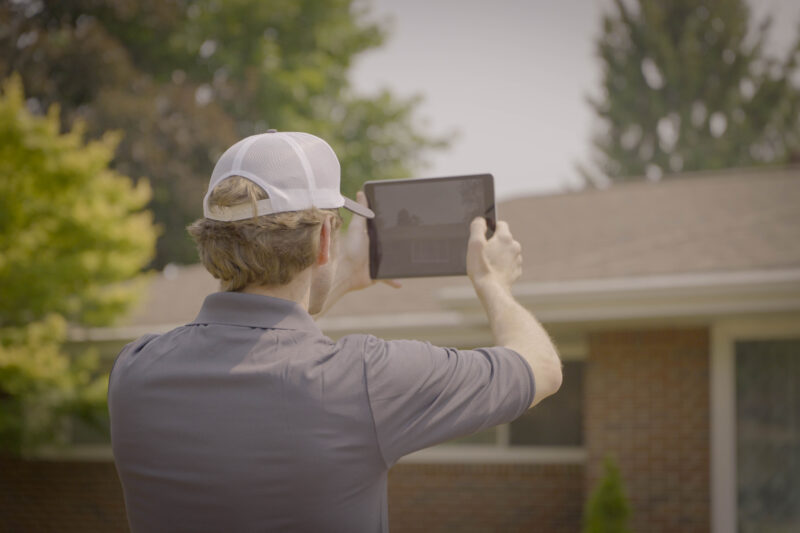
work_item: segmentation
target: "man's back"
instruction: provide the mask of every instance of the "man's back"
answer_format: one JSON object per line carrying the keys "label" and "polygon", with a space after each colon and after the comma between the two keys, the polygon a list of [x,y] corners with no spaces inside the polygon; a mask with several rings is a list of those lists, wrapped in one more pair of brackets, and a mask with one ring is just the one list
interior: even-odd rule
{"label": "man's back", "polygon": [[272,531],[276,530],[387,531],[386,478],[387,468],[404,454],[442,440],[515,418],[532,402],[533,384],[526,363],[510,350],[450,351],[417,342],[389,343],[363,335],[348,336],[335,343],[320,333],[310,316],[290,301],[250,294],[217,293],[208,297],[196,321],[163,335],[145,337],[125,348],[112,371],[109,393],[115,459],[125,491],[129,520],[134,531]]}
{"label": "man's back", "polygon": [[[466,270],[485,309],[496,347],[465,350],[437,347],[421,341],[384,341],[368,335],[351,335],[334,342],[322,334],[311,317],[325,312],[346,293],[370,287],[368,219],[374,216],[361,192],[355,202],[340,194],[341,168],[332,147],[310,133],[269,131],[240,140],[223,153],[214,168],[203,203],[203,216],[188,228],[204,265],[220,283],[221,292],[208,295],[195,322],[160,336],[147,336],[123,348],[108,381],[112,447],[123,488],[130,525],[134,532],[183,531],[387,531],[386,472],[400,457],[429,446],[512,420],[560,387],[562,363],[541,324],[512,297],[511,286],[522,271],[521,247],[502,220],[489,240],[484,218],[471,222]],[[345,234],[339,237],[341,207],[355,214]]]}
{"label": "man's back", "polygon": [[317,525],[319,529],[378,530],[385,517],[379,516],[385,484],[385,467],[375,444],[375,434],[363,386],[354,386],[364,379],[359,362],[337,346],[298,329],[260,329],[237,326],[193,324],[128,347],[114,367],[110,391],[115,456],[126,491],[126,502],[132,526],[145,532],[162,529],[196,531],[300,529]]}

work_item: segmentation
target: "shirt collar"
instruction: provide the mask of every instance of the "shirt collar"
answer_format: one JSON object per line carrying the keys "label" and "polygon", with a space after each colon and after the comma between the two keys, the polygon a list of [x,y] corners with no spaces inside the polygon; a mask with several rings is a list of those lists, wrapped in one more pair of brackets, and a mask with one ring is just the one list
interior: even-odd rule
{"label": "shirt collar", "polygon": [[320,330],[309,313],[295,302],[288,300],[256,294],[236,292],[217,292],[207,296],[197,317],[191,324],[220,324],[271,329],[303,330],[321,334]]}

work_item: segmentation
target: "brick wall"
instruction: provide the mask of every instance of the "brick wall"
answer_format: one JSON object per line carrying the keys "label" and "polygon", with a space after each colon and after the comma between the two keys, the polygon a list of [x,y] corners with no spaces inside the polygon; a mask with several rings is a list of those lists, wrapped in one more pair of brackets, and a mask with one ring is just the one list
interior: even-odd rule
{"label": "brick wall", "polygon": [[0,458],[0,531],[12,533],[75,533],[128,531],[122,493],[114,465],[109,462],[80,462],[26,461]]}
{"label": "brick wall", "polygon": [[[505,532],[534,531],[544,533],[579,532],[584,490],[584,468],[580,465],[424,465],[401,464],[393,467],[389,477],[390,530],[394,533],[413,531]],[[127,531],[122,495],[113,463],[0,460],[0,531],[32,533],[110,532]]]}
{"label": "brick wall", "polygon": [[583,465],[535,465],[529,464],[489,465],[456,464],[438,465],[400,463],[391,470],[389,476],[389,520],[391,533],[452,531],[465,532],[509,532],[574,533],[580,530],[585,478]]}
{"label": "brick wall", "polygon": [[668,329],[652,331],[622,331],[590,334],[585,401],[585,431],[588,456],[586,489],[591,490],[602,473],[603,458],[609,453],[617,460],[633,510],[631,526],[635,532],[672,533],[706,532],[710,529],[709,388],[709,337],[707,328],[694,329]]}

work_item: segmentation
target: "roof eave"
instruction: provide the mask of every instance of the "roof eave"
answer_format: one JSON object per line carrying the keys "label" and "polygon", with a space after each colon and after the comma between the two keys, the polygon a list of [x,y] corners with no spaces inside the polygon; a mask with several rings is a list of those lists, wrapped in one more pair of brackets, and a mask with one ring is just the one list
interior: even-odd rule
{"label": "roof eave", "polygon": [[[673,319],[681,317],[708,317],[744,314],[800,311],[800,269],[779,269],[739,272],[723,272],[551,282],[528,282],[515,285],[513,292],[518,301],[533,312],[541,322],[548,324],[578,323],[651,319]],[[334,337],[359,332],[367,332],[388,338],[416,337],[451,344],[450,339],[457,339],[462,343],[481,342],[490,332],[479,301],[470,287],[442,288],[437,296],[444,309],[436,312],[418,313],[412,312],[324,317],[317,322],[326,334]],[[72,328],[68,337],[73,341],[102,341],[132,339],[146,333],[167,332],[178,324],[157,324],[150,326],[103,328]]]}
{"label": "roof eave", "polygon": [[[531,282],[514,285],[513,292],[518,301],[536,313],[542,322],[575,322],[593,320],[686,316],[704,316],[736,313],[789,311],[800,310],[800,268],[736,272],[693,273],[677,275],[578,280],[559,282]],[[480,309],[480,305],[471,288],[444,288],[438,293],[439,300],[446,309],[466,312]]]}

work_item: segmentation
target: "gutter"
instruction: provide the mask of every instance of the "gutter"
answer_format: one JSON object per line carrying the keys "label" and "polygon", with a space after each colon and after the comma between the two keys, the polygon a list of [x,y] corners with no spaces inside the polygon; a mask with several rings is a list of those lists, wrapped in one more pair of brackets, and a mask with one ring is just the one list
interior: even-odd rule
{"label": "gutter", "polygon": [[[541,321],[549,323],[578,322],[600,320],[623,320],[643,318],[703,317],[745,313],[787,312],[800,310],[800,269],[784,269],[735,272],[694,273],[680,275],[635,277],[517,284],[512,291],[519,302],[532,310]],[[480,305],[471,290],[459,286],[440,290],[438,296],[443,307],[464,312],[480,311]]]}

